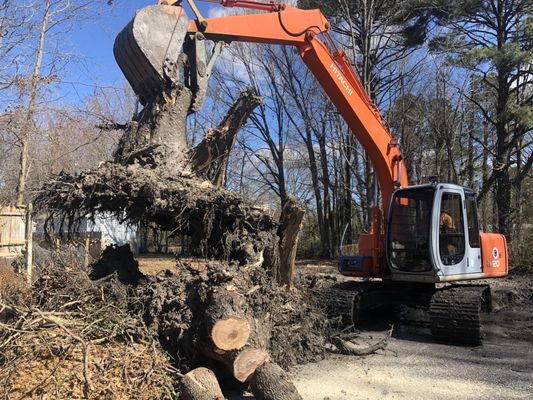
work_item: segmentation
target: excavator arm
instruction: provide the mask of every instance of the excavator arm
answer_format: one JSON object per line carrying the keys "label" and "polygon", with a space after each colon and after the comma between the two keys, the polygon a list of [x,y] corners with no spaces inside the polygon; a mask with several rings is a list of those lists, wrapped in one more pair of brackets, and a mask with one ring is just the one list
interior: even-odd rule
{"label": "excavator arm", "polygon": [[387,213],[392,193],[396,188],[407,186],[407,179],[397,140],[392,137],[379,112],[368,96],[355,72],[349,62],[345,53],[334,48],[331,52],[318,35],[323,35],[331,43],[328,33],[330,24],[319,10],[303,10],[276,3],[265,3],[254,1],[220,1],[223,6],[248,8],[268,11],[268,13],[249,14],[205,19],[206,27],[202,28],[195,19],[189,23],[189,33],[200,32],[209,40],[230,42],[235,41],[287,45],[295,46],[304,62],[321,85],[371,159],[377,176],[382,195],[384,212]]}

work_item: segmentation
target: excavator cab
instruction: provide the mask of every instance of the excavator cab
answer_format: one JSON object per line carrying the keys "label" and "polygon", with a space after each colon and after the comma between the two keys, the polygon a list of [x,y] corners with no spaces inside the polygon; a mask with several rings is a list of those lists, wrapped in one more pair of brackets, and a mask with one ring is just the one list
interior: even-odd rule
{"label": "excavator cab", "polygon": [[501,276],[507,275],[508,254],[504,235],[480,233],[475,193],[470,189],[453,184],[439,183],[414,186],[399,189],[394,192],[389,210],[385,244],[386,262],[392,280],[422,282],[441,282]]}

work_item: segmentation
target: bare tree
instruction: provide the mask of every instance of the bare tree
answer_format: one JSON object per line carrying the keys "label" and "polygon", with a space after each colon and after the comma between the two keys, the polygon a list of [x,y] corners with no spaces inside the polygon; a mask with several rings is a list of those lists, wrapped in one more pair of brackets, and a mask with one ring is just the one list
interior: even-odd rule
{"label": "bare tree", "polygon": [[[20,148],[19,167],[16,189],[16,204],[21,205],[27,201],[26,196],[28,177],[31,168],[30,145],[39,129],[36,116],[41,87],[58,80],[57,72],[57,62],[61,57],[54,55],[49,61],[48,72],[43,73],[43,61],[46,50],[46,44],[51,34],[65,35],[73,28],[75,23],[87,18],[101,3],[111,4],[102,0],[87,0],[83,2],[73,2],[69,0],[54,1],[46,0],[40,7],[35,7],[41,14],[37,17],[27,18],[26,31],[22,31],[17,37],[22,37],[29,42],[28,37],[32,32],[34,26],[37,26],[38,33],[34,49],[34,60],[28,79],[21,75],[16,67],[11,73],[16,73],[20,88],[25,88],[19,91],[17,102],[24,104],[25,112],[24,122],[16,134]],[[21,39],[17,40],[12,39],[8,48],[3,48],[4,53],[13,56],[9,64],[17,66],[20,52],[11,48],[15,45],[21,45]],[[32,18],[39,18],[37,24]]]}

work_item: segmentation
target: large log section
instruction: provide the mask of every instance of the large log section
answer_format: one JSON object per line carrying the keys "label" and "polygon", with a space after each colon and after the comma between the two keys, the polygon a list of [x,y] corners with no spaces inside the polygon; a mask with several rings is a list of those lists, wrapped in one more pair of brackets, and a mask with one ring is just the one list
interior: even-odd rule
{"label": "large log section", "polygon": [[185,400],[224,400],[224,397],[215,375],[212,371],[206,368],[200,367],[185,374],[181,380],[180,391],[180,399]]}
{"label": "large log section", "polygon": [[260,366],[251,380],[251,390],[257,400],[302,400],[294,385],[288,380],[286,373],[275,363],[269,362]]}

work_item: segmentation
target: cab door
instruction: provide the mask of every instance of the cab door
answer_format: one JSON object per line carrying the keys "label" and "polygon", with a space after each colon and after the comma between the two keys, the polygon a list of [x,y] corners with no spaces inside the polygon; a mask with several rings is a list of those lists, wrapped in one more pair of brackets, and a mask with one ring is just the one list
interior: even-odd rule
{"label": "cab door", "polygon": [[446,276],[472,274],[481,272],[481,260],[480,237],[475,195],[472,191],[455,185],[442,185],[435,199],[439,206],[435,207],[437,213],[434,217],[435,230],[434,240],[435,246],[434,258],[439,270],[438,274]]}
{"label": "cab door", "polygon": [[433,220],[436,233],[434,236],[435,251],[434,255],[439,275],[450,275],[465,274],[468,270],[467,241],[466,215],[465,211],[464,192],[461,188],[454,185],[442,185],[435,199],[438,205],[435,209],[436,213]]}
{"label": "cab door", "polygon": [[466,252],[467,260],[467,273],[482,273],[482,262],[481,239],[479,224],[479,219],[478,215],[476,194],[472,191],[468,189],[464,189],[467,230],[467,241],[466,245],[467,253]]}

